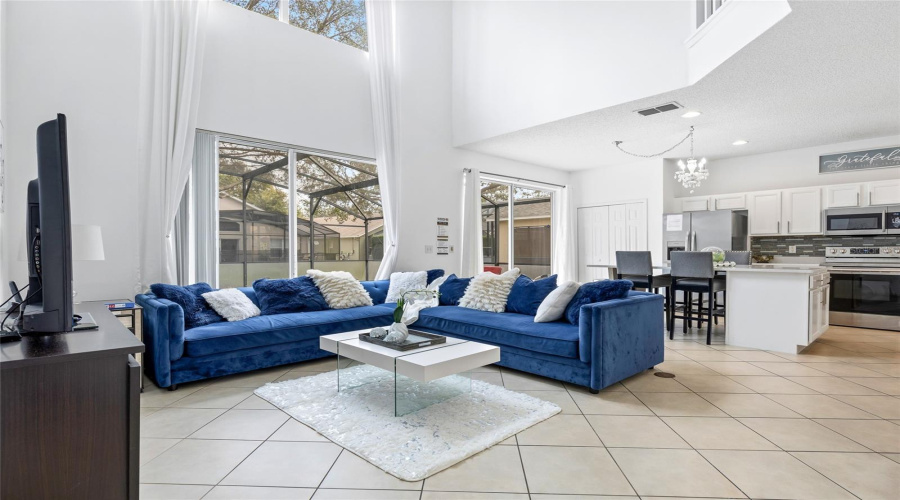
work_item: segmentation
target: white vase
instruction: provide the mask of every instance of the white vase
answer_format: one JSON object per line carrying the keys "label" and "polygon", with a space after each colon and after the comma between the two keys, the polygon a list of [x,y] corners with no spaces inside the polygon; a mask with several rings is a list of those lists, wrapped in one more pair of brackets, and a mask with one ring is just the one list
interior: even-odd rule
{"label": "white vase", "polygon": [[405,341],[409,335],[407,326],[403,323],[393,323],[390,327],[390,332],[384,339],[385,341],[390,342],[394,342],[399,343]]}

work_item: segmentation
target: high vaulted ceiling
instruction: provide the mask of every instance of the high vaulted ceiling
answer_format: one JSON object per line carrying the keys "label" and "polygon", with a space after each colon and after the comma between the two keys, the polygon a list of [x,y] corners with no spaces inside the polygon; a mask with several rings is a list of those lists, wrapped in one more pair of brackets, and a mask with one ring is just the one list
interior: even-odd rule
{"label": "high vaulted ceiling", "polygon": [[[488,154],[566,170],[578,170],[638,160],[615,149],[613,140],[623,141],[622,147],[638,153],[655,153],[667,149],[684,137],[691,125],[695,125],[695,155],[716,159],[900,134],[900,2],[792,1],[789,15],[693,86],[472,143],[462,147]],[[680,110],[644,117],[633,112],[641,109],[675,100],[689,110],[702,111],[701,117],[684,119]],[[664,157],[671,158],[688,156],[689,147],[687,142]],[[737,139],[750,141],[745,146],[732,146]]]}

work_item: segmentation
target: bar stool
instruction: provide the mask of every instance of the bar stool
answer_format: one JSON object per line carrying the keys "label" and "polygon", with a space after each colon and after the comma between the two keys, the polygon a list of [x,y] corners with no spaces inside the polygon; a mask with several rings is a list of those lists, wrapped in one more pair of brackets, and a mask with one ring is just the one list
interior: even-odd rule
{"label": "bar stool", "polygon": [[633,288],[642,288],[657,294],[660,288],[664,288],[666,321],[668,325],[669,317],[670,290],[672,283],[672,277],[668,274],[653,275],[651,251],[616,251],[617,279],[627,279],[633,282]]}
{"label": "bar stool", "polygon": [[[674,339],[674,319],[683,319],[683,332],[688,331],[686,322],[696,320],[699,328],[703,327],[704,318],[703,303],[703,294],[709,294],[709,300],[706,308],[705,321],[707,325],[707,345],[711,344],[711,332],[713,321],[714,298],[716,293],[725,290],[725,280],[716,280],[711,252],[671,252],[671,262],[672,292],[682,291],[686,294],[683,316],[677,316],[674,306],[674,301],[670,302],[670,308],[668,329],[670,339]],[[700,298],[696,315],[693,308],[692,297],[693,293],[698,293]]]}

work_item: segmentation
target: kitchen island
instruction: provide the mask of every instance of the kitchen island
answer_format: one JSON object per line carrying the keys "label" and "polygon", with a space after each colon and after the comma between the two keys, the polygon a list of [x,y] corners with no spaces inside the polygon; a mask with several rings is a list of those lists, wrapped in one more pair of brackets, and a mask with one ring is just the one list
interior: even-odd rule
{"label": "kitchen island", "polygon": [[830,279],[827,268],[813,265],[756,264],[749,266],[738,266],[728,269],[727,276],[726,327],[726,344],[794,354],[798,353],[810,344],[828,329]]}
{"label": "kitchen island", "polygon": [[[725,273],[727,282],[725,320],[726,344],[730,345],[796,354],[806,347],[827,330],[829,323],[829,300],[830,278],[827,268],[814,264],[785,264],[777,263],[715,267],[716,272]],[[615,279],[616,265],[590,265],[586,267],[607,268],[611,278]],[[665,264],[655,264],[652,269],[661,273],[670,273],[670,268]]]}

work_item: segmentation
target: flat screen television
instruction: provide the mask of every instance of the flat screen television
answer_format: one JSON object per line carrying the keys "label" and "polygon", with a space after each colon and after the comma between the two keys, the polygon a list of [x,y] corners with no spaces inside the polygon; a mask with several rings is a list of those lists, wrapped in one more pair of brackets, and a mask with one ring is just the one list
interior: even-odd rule
{"label": "flat screen television", "polygon": [[73,331],[72,253],[67,152],[66,115],[58,114],[56,119],[41,124],[37,130],[37,156],[38,178],[28,183],[28,206],[26,218],[28,254],[29,288],[17,322],[17,330],[23,335]]}

